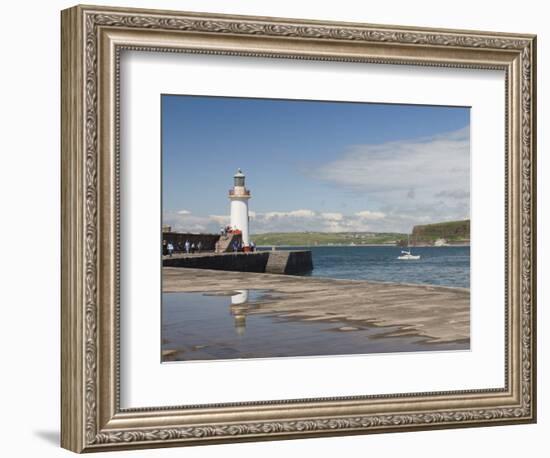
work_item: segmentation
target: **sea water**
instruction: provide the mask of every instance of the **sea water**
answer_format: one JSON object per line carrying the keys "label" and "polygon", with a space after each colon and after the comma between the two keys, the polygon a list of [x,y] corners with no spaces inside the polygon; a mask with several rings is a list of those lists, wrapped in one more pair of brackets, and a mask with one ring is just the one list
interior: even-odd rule
{"label": "sea water", "polygon": [[421,256],[420,260],[399,260],[402,248],[394,246],[318,246],[316,247],[276,247],[280,250],[311,250],[314,268],[308,275],[319,277],[404,283],[421,284],[468,288],[470,287],[470,246],[429,247],[410,247],[411,254]]}

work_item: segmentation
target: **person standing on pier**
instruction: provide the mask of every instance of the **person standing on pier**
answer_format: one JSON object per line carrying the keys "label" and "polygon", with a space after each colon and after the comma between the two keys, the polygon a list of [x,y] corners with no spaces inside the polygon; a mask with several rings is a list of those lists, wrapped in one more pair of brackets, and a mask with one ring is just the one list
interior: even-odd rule
{"label": "person standing on pier", "polygon": [[172,243],[170,241],[167,245],[167,248],[168,254],[171,258],[174,250],[174,247]]}
{"label": "person standing on pier", "polygon": [[185,250],[188,255],[190,251],[190,244],[189,240],[186,240],[185,243]]}

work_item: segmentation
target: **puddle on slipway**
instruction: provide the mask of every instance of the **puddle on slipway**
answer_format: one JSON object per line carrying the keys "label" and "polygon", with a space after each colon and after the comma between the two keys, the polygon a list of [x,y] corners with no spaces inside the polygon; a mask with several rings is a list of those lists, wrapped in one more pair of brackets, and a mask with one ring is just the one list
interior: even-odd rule
{"label": "puddle on slipway", "polygon": [[193,293],[162,293],[162,361],[220,360],[244,358],[270,358],[303,356],[344,355],[379,353],[448,350],[462,350],[470,348],[468,343],[426,344],[421,337],[411,336],[390,337],[386,335],[397,328],[369,326],[335,320],[331,321],[308,321],[279,317],[273,314],[261,313],[262,304],[276,301],[278,293],[267,290],[239,290],[226,293],[201,292]]}

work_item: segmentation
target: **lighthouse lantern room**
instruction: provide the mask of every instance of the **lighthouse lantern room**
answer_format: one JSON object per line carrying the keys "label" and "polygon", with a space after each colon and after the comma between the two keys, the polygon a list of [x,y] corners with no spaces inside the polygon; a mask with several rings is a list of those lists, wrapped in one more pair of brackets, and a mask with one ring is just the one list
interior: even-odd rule
{"label": "lighthouse lantern room", "polygon": [[242,236],[242,242],[244,247],[250,246],[249,233],[249,225],[248,202],[251,196],[249,191],[245,186],[245,176],[239,168],[237,172],[234,176],[234,187],[229,191],[230,207],[230,224],[233,229],[241,230]]}

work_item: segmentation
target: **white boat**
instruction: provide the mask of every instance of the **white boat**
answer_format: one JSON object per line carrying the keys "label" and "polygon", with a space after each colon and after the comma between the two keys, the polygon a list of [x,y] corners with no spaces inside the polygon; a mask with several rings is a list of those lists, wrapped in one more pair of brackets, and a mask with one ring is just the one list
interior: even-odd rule
{"label": "white boat", "polygon": [[405,250],[401,251],[401,256],[397,256],[399,257],[396,259],[403,260],[417,260],[421,258],[421,256],[419,255],[412,255],[410,251],[406,251]]}
{"label": "white boat", "polygon": [[[419,255],[412,255],[410,251],[411,250],[402,250],[401,252],[401,256],[398,256],[397,260],[418,260],[422,257]],[[410,236],[408,236],[407,248],[409,246],[410,242]]]}

